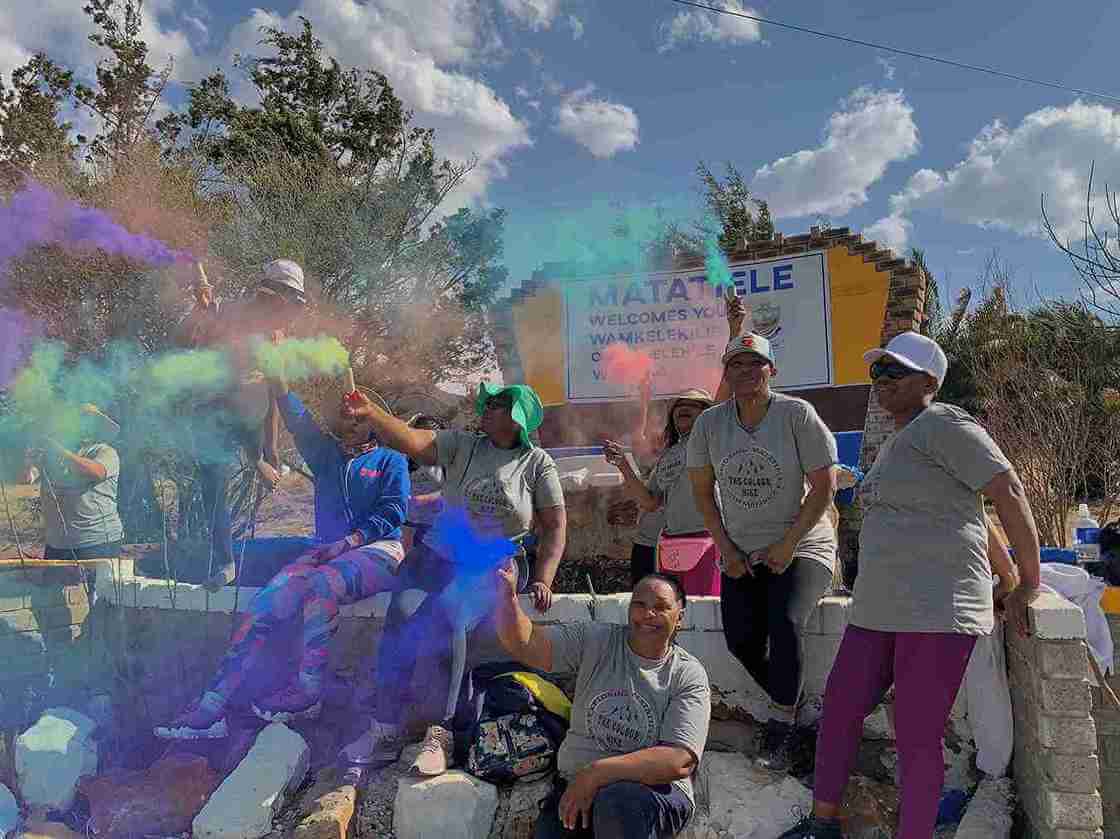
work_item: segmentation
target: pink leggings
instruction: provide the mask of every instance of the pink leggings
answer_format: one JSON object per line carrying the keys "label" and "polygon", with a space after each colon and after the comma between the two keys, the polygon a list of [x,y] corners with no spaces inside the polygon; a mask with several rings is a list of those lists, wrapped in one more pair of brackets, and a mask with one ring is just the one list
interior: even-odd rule
{"label": "pink leggings", "polygon": [[822,803],[839,805],[857,756],[865,718],[879,705],[892,682],[895,686],[894,713],[901,782],[900,821],[896,839],[930,839],[934,830],[944,779],[943,738],[945,726],[964,676],[976,636],[947,633],[895,633],[875,631],[848,625],[827,684],[816,757],[814,798]]}

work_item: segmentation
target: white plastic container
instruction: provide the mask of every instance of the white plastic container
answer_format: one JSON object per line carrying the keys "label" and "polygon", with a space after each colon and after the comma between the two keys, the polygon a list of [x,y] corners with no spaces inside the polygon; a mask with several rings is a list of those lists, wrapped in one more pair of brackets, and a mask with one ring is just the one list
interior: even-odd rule
{"label": "white plastic container", "polygon": [[1078,555],[1081,562],[1093,561],[1099,559],[1099,535],[1100,527],[1099,522],[1092,517],[1086,503],[1080,503],[1076,518],[1073,523],[1074,539],[1074,548]]}

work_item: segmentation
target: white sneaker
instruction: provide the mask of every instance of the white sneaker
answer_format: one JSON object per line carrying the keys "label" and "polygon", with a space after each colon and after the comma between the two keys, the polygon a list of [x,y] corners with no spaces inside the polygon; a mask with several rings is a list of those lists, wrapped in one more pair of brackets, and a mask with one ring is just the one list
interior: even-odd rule
{"label": "white sneaker", "polygon": [[374,720],[367,732],[341,750],[340,757],[342,762],[360,766],[376,766],[387,765],[399,759],[402,748],[401,742],[403,731],[402,726],[382,723]]}
{"label": "white sneaker", "polygon": [[434,725],[429,727],[421,747],[421,751],[411,766],[411,771],[427,777],[432,777],[444,774],[452,761],[454,742],[452,732],[440,725]]}

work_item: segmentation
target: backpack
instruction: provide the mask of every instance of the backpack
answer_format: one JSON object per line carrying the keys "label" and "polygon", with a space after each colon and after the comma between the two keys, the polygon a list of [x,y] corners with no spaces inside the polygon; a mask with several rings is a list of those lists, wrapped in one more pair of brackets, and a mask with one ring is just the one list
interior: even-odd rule
{"label": "backpack", "polygon": [[479,666],[464,677],[454,723],[455,760],[472,775],[494,784],[506,784],[543,777],[554,769],[558,751],[569,726],[571,705],[560,689],[543,674],[512,662],[504,662]]}

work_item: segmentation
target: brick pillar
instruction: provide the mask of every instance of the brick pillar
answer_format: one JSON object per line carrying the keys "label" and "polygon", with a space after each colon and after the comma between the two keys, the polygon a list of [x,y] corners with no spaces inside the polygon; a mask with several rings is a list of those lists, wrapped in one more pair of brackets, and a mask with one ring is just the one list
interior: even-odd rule
{"label": "brick pillar", "polygon": [[[1104,699],[1103,693],[1099,687],[1092,687],[1093,715],[1096,726],[1101,783],[1100,788],[1103,801],[1105,836],[1110,837],[1120,837],[1120,712]],[[1120,638],[1120,615],[1108,614],[1109,627],[1115,644]],[[1107,679],[1113,691],[1120,691],[1120,677],[1114,664],[1113,675]]]}
{"label": "brick pillar", "polygon": [[1007,654],[1014,719],[1014,746],[1013,773],[1026,825],[1022,839],[1102,839],[1102,802],[1099,790],[1101,776],[1097,753],[1098,738],[1092,712],[1084,617],[1080,608],[1052,593],[1043,593],[1031,608],[1032,636],[1024,639],[1010,629],[1007,633]]}

